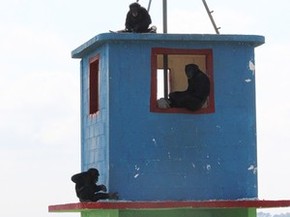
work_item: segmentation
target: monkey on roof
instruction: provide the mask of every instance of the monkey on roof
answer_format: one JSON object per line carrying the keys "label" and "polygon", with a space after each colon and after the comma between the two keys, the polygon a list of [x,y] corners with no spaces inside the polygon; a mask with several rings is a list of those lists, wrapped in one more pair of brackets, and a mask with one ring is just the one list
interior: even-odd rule
{"label": "monkey on roof", "polygon": [[151,23],[151,18],[148,12],[145,8],[141,7],[140,4],[139,4],[135,2],[135,3],[130,4],[129,7],[130,9],[128,13],[127,12],[125,27],[126,27],[125,31],[128,32],[141,33],[150,32],[149,26]]}

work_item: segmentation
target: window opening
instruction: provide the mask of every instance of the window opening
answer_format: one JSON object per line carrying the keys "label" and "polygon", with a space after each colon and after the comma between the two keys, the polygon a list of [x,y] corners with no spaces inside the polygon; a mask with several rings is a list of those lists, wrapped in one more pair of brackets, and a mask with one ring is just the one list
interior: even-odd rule
{"label": "window opening", "polygon": [[[191,49],[179,49],[157,48],[153,48],[151,57],[152,63],[151,93],[151,99],[150,106],[151,112],[179,113],[209,113],[214,112],[213,72],[212,55],[212,50],[208,49],[199,50]],[[176,91],[183,91],[187,89],[188,85],[188,79],[185,73],[185,66],[189,64],[193,64],[197,65],[202,72],[206,74],[210,81],[210,93],[206,101],[203,105],[202,108],[196,111],[191,111],[187,109],[183,108],[176,108],[165,105],[165,109],[160,107],[158,100],[162,98],[168,99],[169,94]]]}
{"label": "window opening", "polygon": [[[168,97],[170,90],[170,69],[166,69],[168,70],[166,71],[163,69],[157,69],[157,99],[161,98],[165,98]],[[165,86],[166,84],[167,86],[167,87]]]}
{"label": "window opening", "polygon": [[94,114],[98,112],[99,110],[99,57],[97,57],[99,56],[95,57],[90,60],[89,69],[89,114]]}

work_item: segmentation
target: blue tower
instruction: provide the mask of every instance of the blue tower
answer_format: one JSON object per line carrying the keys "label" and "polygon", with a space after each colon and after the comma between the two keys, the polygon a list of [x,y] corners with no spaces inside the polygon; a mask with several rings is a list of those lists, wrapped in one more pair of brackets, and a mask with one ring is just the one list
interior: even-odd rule
{"label": "blue tower", "polygon": [[[119,192],[121,199],[135,201],[186,200],[232,200],[244,198],[257,198],[256,118],[255,109],[255,89],[254,48],[264,43],[264,38],[260,36],[226,35],[170,35],[148,34],[100,34],[72,52],[73,58],[81,58],[81,109],[82,170],[95,166],[101,172],[101,182],[106,184],[110,190]],[[184,66],[194,62],[209,76],[211,83],[211,93],[205,106],[199,111],[194,113],[183,109],[159,109],[156,102],[159,97],[164,95],[163,86],[167,84],[168,92],[185,89],[185,80]]]}
{"label": "blue tower", "polygon": [[[258,201],[255,90],[255,62],[254,49],[264,43],[264,37],[253,35],[215,35],[193,34],[125,34],[104,33],[96,36],[73,51],[72,58],[81,58],[81,161],[82,171],[95,166],[100,172],[100,182],[106,185],[111,192],[119,192],[120,201],[114,202],[78,203],[50,206],[50,212],[69,211],[80,211],[83,217],[107,216],[122,217],[137,216],[141,217],[212,216],[256,217],[256,207],[290,206],[290,201]],[[156,101],[174,91],[184,90],[187,84],[183,66],[192,63],[197,64],[202,71],[207,74],[210,80],[210,94],[204,106],[195,112],[179,108],[159,109]]]}

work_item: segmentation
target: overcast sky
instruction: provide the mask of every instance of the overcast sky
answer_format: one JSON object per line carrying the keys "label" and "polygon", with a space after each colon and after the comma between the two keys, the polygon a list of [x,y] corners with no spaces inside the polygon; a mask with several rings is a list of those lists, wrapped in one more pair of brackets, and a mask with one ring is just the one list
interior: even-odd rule
{"label": "overcast sky", "polygon": [[[55,204],[77,202],[74,192],[74,186],[70,179],[71,175],[80,171],[80,109],[79,60],[70,58],[71,51],[96,35],[102,33],[123,28],[128,6],[133,1],[125,0],[114,1],[86,0],[0,0],[0,65],[1,69],[0,90],[0,154],[1,216],[9,217],[22,216],[37,217],[79,216],[79,214],[55,214],[46,212],[48,205]],[[213,16],[222,34],[247,34],[264,35],[267,43],[255,49],[256,57],[256,81],[259,193],[259,199],[290,199],[290,159],[289,155],[290,127],[290,31],[288,27],[290,17],[288,0],[273,1],[257,0],[207,0],[210,9],[214,10]],[[201,0],[168,0],[168,33],[215,33]],[[150,12],[153,22],[158,27],[158,32],[162,32],[162,0],[152,0]],[[147,7],[148,1],[140,0],[141,5]],[[279,212],[289,211],[290,209],[279,210]]]}

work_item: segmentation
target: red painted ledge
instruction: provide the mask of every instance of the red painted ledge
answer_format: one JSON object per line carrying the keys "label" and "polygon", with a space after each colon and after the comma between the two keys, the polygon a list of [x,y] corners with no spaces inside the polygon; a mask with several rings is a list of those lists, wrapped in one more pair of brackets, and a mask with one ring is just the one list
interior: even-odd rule
{"label": "red painted ledge", "polygon": [[290,207],[290,200],[211,200],[207,201],[147,201],[140,201],[136,202],[126,201],[111,201],[89,202],[83,202],[66,204],[54,205],[49,206],[49,212],[76,212],[89,210],[100,209],[158,209],[191,208],[269,208]]}

